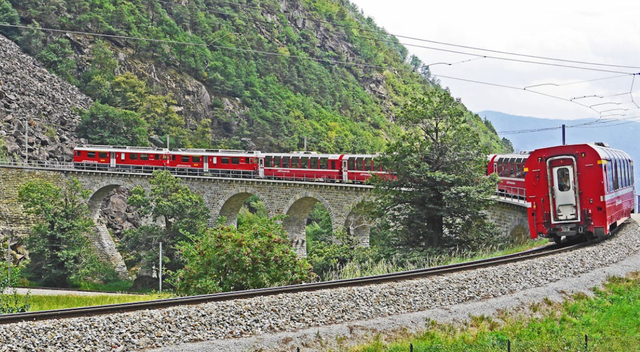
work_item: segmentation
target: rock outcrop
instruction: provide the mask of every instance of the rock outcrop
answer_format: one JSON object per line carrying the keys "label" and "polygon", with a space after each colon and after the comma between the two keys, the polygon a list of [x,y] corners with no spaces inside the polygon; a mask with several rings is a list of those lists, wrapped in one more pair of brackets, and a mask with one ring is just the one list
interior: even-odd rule
{"label": "rock outcrop", "polygon": [[[74,146],[82,142],[74,133],[80,121],[80,110],[89,108],[93,101],[75,87],[47,71],[38,61],[26,54],[14,43],[0,35],[0,144],[0,155],[6,159],[17,160],[47,160],[71,161]],[[25,144],[25,128],[28,141]]]}

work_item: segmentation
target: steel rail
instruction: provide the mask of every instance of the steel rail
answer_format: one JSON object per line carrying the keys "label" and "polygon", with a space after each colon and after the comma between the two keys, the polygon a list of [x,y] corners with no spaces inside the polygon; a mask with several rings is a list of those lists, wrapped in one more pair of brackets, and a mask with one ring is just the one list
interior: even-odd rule
{"label": "steel rail", "polygon": [[543,257],[573,250],[587,246],[594,242],[589,242],[568,246],[550,245],[518,253],[485,259],[416,270],[350,279],[258,289],[210,294],[148,301],[74,308],[17,313],[0,315],[0,324],[4,324],[51,319],[62,319],[76,317],[83,317],[171,307],[185,305],[191,305],[209,302],[215,302],[289,293],[305,292],[376,284],[404,280],[408,280],[469,270],[472,270]]}

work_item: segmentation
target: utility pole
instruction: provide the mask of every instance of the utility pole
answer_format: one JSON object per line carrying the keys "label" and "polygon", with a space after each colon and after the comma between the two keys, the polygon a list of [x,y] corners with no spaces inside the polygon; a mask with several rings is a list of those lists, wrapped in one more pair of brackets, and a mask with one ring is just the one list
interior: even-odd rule
{"label": "utility pole", "polygon": [[160,242],[159,245],[160,254],[159,263],[159,291],[161,294],[162,290],[162,273],[163,269],[162,264],[162,242]]}
{"label": "utility pole", "polygon": [[28,118],[25,122],[25,164],[28,164]]}

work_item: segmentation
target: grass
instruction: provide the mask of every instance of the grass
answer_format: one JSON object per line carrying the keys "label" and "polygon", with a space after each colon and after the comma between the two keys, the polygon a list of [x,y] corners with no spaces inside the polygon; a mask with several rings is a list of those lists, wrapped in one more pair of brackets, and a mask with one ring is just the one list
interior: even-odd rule
{"label": "grass", "polygon": [[438,254],[427,256],[419,261],[403,265],[398,265],[394,260],[368,261],[362,263],[354,262],[350,262],[335,268],[324,275],[322,279],[331,280],[348,279],[399,272],[464,262],[490,258],[520,252],[537,247],[548,244],[548,240],[531,241],[499,251],[487,249],[479,253],[478,252],[472,253],[461,252],[444,255]]}
{"label": "grass", "polygon": [[351,349],[352,352],[391,352],[410,351],[411,344],[414,352],[463,352],[507,351],[507,344],[510,340],[512,351],[538,352],[575,351],[586,351],[585,335],[588,335],[588,352],[633,351],[640,351],[640,273],[634,273],[625,278],[611,278],[602,289],[596,289],[593,298],[581,293],[562,303],[558,303],[542,298],[540,303],[530,306],[527,310],[516,312],[503,312],[496,318],[481,316],[470,317],[469,321],[462,325],[440,324],[427,320],[425,332],[409,338],[399,336],[395,342],[386,342],[379,338],[368,344]]}
{"label": "grass", "polygon": [[35,311],[82,307],[112,304],[146,301],[171,297],[170,295],[164,294],[151,294],[149,295],[99,295],[91,296],[69,295],[30,295],[30,311]]}

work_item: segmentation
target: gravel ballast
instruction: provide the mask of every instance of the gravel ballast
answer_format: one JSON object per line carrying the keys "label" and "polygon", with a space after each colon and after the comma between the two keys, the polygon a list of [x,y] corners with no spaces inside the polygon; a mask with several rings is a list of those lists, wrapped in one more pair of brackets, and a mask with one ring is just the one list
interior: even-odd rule
{"label": "gravel ballast", "polygon": [[297,346],[303,351],[321,351],[347,343],[353,343],[379,333],[402,330],[417,331],[423,329],[426,318],[441,321],[456,321],[465,319],[472,315],[490,315],[497,310],[540,301],[546,297],[558,300],[564,295],[579,291],[587,291],[600,284],[610,276],[623,276],[630,272],[640,270],[640,231],[635,214],[613,238],[596,245],[553,256],[477,270],[393,283],[311,292],[298,293],[248,299],[94,317],[0,325],[0,351],[132,351],[158,348],[153,351],[271,351],[294,350]]}

